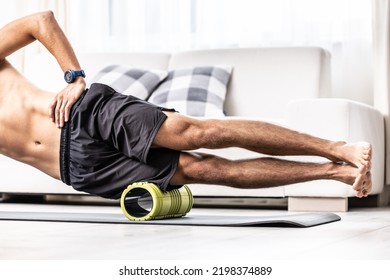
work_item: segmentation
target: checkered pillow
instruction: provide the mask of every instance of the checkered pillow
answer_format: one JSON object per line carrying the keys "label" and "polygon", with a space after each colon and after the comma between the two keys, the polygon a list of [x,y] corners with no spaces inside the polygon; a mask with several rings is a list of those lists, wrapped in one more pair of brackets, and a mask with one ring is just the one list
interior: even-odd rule
{"label": "checkered pillow", "polygon": [[152,94],[148,100],[150,102],[163,107],[173,108],[183,114],[199,117],[220,117],[224,116],[223,109],[228,83],[232,70],[232,66],[206,66],[204,67],[196,67],[187,69],[175,70],[170,71],[167,77]]}
{"label": "checkered pillow", "polygon": [[91,83],[100,83],[105,84],[111,87],[118,92],[127,95],[132,95],[141,99],[146,100],[159,83],[167,77],[167,71],[157,70],[146,70],[137,68],[133,68],[123,65],[111,65],[106,67],[101,70],[92,78]]}

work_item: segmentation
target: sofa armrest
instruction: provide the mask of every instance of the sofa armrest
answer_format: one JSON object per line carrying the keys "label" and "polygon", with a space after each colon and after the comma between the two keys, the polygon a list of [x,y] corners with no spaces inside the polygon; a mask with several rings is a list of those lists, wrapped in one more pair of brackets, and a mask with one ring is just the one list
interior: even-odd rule
{"label": "sofa armrest", "polygon": [[[371,194],[378,194],[383,191],[384,183],[384,172],[385,168],[384,161],[385,148],[384,139],[384,134],[385,130],[384,123],[384,117],[379,111],[368,105],[353,101],[344,99],[307,99],[297,100],[289,103],[287,111],[287,123],[288,127],[323,138],[334,140],[341,140],[349,142],[354,142],[365,141],[371,143],[373,148],[372,167],[372,172],[373,190]],[[351,188],[347,188],[346,191],[347,196],[354,196],[354,192]],[[285,191],[291,194],[296,190],[292,188]],[[319,194],[324,191],[319,190]]]}

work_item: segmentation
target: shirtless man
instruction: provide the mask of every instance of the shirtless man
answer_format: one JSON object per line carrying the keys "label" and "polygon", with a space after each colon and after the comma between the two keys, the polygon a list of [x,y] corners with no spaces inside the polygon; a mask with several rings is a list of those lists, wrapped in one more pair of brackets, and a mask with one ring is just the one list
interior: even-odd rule
{"label": "shirtless man", "polygon": [[[79,190],[111,198],[118,198],[122,190],[134,181],[149,181],[158,183],[162,189],[168,190],[183,184],[193,183],[220,184],[238,188],[257,188],[277,186],[319,179],[337,180],[351,185],[358,197],[366,197],[372,188],[371,177],[371,145],[363,142],[353,144],[329,141],[260,121],[216,120],[198,120],[115,93],[111,88],[98,84],[85,91],[86,84],[83,77],[78,77],[60,92],[55,94],[40,89],[25,79],[5,58],[9,55],[36,40],[43,44],[57,60],[62,71],[82,69],[73,50],[51,11],[33,14],[17,20],[0,29],[0,152],[4,155],[33,166],[47,174],[68,184]],[[210,155],[185,152],[202,147],[216,149],[232,146],[240,147],[264,154],[275,155],[306,155],[321,156],[327,159],[324,163],[307,163],[260,157],[256,159],[230,160]],[[131,116],[124,114],[120,118],[149,123],[146,132],[131,122],[116,124],[110,117],[111,109],[119,104],[114,102],[117,98],[121,102],[128,102],[133,111],[140,112]],[[109,98],[115,104],[108,106],[106,111],[95,104],[105,104]],[[128,133],[133,133],[136,139],[123,137]],[[101,120],[103,124],[92,126]],[[141,112],[147,108],[147,115]],[[101,110],[96,116],[96,110]]]}

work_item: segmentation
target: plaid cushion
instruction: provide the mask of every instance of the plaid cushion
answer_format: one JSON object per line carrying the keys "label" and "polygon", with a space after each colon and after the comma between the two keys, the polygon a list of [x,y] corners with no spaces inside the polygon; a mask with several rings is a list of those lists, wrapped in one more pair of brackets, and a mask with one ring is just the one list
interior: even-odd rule
{"label": "plaid cushion", "polygon": [[91,83],[100,83],[105,84],[111,87],[118,92],[127,95],[132,95],[141,99],[146,100],[153,90],[157,87],[159,83],[167,77],[167,71],[157,70],[146,70],[137,68],[133,68],[123,65],[111,65],[106,67],[101,70],[92,78]]}
{"label": "plaid cushion", "polygon": [[227,85],[231,75],[232,70],[232,66],[206,66],[204,67],[196,67],[188,69],[173,70],[168,73],[168,76],[151,95],[148,101],[154,104],[164,107],[173,108],[182,113],[187,115],[199,117],[224,117],[223,108],[227,89]]}

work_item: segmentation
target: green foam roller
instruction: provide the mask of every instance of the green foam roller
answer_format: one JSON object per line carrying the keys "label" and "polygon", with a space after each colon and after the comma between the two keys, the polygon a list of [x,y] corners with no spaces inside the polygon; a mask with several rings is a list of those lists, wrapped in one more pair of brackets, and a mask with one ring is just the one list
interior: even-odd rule
{"label": "green foam roller", "polygon": [[193,203],[193,196],[188,186],[184,184],[181,188],[168,191],[163,191],[156,185],[152,183],[142,182],[134,183],[130,185],[123,191],[120,202],[122,211],[129,220],[136,221],[143,221],[161,219],[183,217],[192,209]]}

